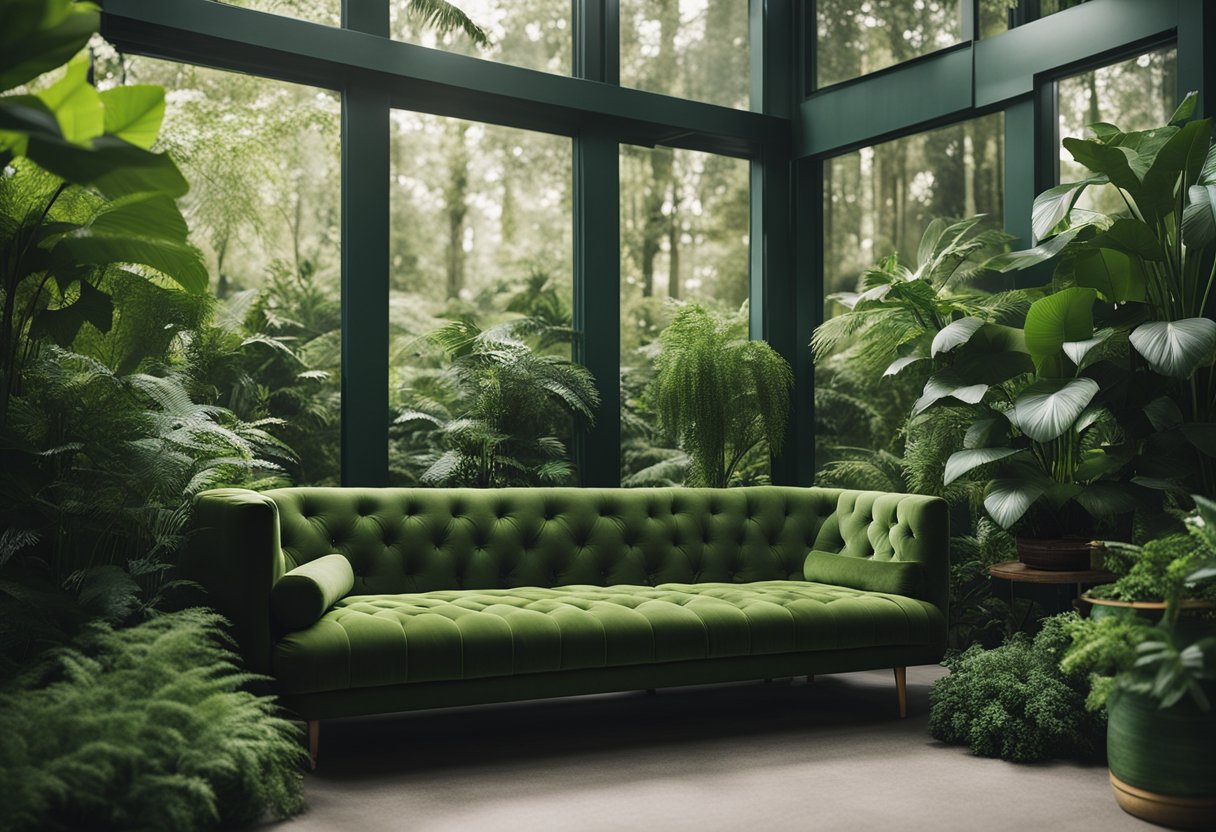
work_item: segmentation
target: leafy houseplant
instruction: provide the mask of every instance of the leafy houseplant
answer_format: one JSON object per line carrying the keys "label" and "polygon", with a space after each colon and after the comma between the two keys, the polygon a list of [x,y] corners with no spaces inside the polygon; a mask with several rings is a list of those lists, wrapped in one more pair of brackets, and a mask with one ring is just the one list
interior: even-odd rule
{"label": "leafy houseplant", "polygon": [[566,483],[574,472],[559,434],[571,416],[593,421],[600,397],[591,373],[563,357],[538,354],[521,336],[539,330],[543,342],[547,324],[528,317],[484,331],[470,320],[454,321],[429,334],[427,340],[444,351],[452,360],[451,376],[462,397],[455,414],[432,400],[401,411],[394,422],[399,425],[426,424],[439,434],[446,449],[431,461],[421,480],[431,485],[456,484],[477,487],[495,487]]}
{"label": "leafy houseplant", "polygon": [[1077,619],[1072,613],[1045,620],[1042,631],[1032,640],[1019,632],[1002,646],[988,651],[977,645],[946,661],[950,674],[936,681],[931,688],[930,732],[936,739],[950,744],[967,745],[975,755],[1025,762],[1062,757],[1088,759],[1101,751],[1104,723],[1103,714],[1085,709],[1088,681],[1083,670],[1061,670],[1060,660],[1070,643],[1070,627]]}
{"label": "leafy houseplant", "polygon": [[1168,585],[1164,617],[1156,624],[1130,610],[1074,624],[1073,642],[1061,665],[1066,672],[1092,672],[1095,680],[1087,705],[1095,710],[1105,706],[1109,715],[1108,754],[1111,781],[1118,803],[1125,811],[1151,821],[1177,828],[1208,829],[1216,812],[1216,718],[1216,631],[1211,620],[1182,616],[1181,595],[1216,577],[1216,503],[1196,495],[1197,515],[1188,521],[1189,531],[1207,564],[1194,569],[1194,560],[1185,561],[1189,575]]}
{"label": "leafy houseplant", "polygon": [[785,360],[763,341],[748,340],[746,314],[723,316],[695,303],[681,306],[660,338],[662,348],[656,360],[656,375],[645,395],[652,409],[658,414],[660,428],[675,437],[691,462],[687,485],[729,487],[747,456],[766,446],[770,456],[781,452],[790,405],[793,374]]}

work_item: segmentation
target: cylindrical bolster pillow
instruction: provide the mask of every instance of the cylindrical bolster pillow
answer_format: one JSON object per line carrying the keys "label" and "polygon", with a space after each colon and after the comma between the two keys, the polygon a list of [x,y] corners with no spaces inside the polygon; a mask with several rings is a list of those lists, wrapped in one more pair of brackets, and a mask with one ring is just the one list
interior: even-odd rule
{"label": "cylindrical bolster pillow", "polygon": [[309,626],[318,620],[339,600],[351,591],[354,585],[354,575],[349,561],[342,554],[330,554],[301,565],[285,574],[273,586],[270,599],[272,613],[279,624],[290,630],[298,630]]}
{"label": "cylindrical bolster pillow", "polygon": [[919,563],[908,561],[878,561],[857,557],[812,550],[804,562],[804,576],[807,581],[829,584],[868,591],[915,597],[920,589],[922,577]]}

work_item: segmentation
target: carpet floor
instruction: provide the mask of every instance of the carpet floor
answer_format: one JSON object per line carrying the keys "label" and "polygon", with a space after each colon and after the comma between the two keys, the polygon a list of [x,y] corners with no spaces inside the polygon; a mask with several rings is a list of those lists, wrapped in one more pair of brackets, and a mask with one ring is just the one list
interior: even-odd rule
{"label": "carpet floor", "polygon": [[936,832],[1156,829],[1123,813],[1115,804],[1104,767],[1062,763],[1019,765],[969,756],[967,750],[940,745],[926,733],[929,685],[944,669],[909,668],[909,719],[899,721],[891,671],[821,676],[813,683],[757,683],[641,692],[325,722],[322,727],[319,768],[304,781],[309,810],[295,819],[275,826],[285,832],[411,830],[421,832],[591,830],[696,830],[932,830]]}

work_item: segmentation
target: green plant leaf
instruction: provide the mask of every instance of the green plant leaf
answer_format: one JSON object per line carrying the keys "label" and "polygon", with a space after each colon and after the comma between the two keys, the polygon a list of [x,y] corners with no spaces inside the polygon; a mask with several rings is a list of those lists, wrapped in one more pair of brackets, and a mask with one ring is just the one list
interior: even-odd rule
{"label": "green plant leaf", "polygon": [[114,200],[88,224],[86,232],[87,236],[133,237],[171,242],[186,245],[188,237],[188,227],[173,198],[160,193],[140,193]]}
{"label": "green plant leaf", "polygon": [[1197,107],[1198,91],[1192,90],[1187,93],[1170,118],[1169,123],[1175,125],[1181,125],[1193,117]]}
{"label": "green plant leaf", "polygon": [[157,138],[165,112],[164,88],[152,85],[128,85],[113,88],[99,94],[104,108],[104,131],[140,148],[151,149]]}
{"label": "green plant leaf", "polygon": [[1203,185],[1216,183],[1216,144],[1209,149],[1200,173],[1199,179],[1197,184]]}
{"label": "green plant leaf", "polygon": [[1002,273],[1025,269],[1050,260],[1060,254],[1071,241],[1087,226],[1077,225],[1030,249],[998,255],[990,259],[987,264],[990,269]]}
{"label": "green plant leaf", "polygon": [[1009,438],[1008,420],[1003,417],[994,417],[976,420],[965,432],[963,445],[964,449],[974,449],[987,448],[999,443],[1007,443]]}
{"label": "green plant leaf", "polygon": [[1143,302],[1145,298],[1146,284],[1144,272],[1140,262],[1133,259],[1123,252],[1108,248],[1086,249],[1078,252],[1072,263],[1073,277],[1077,286],[1095,289],[1104,301],[1111,303]]}
{"label": "green plant leaf", "polygon": [[956,374],[946,371],[933,376],[927,381],[922,394],[913,407],[913,415],[917,415],[943,398],[954,398],[967,404],[977,404],[982,400],[989,387],[987,384],[970,384]]}
{"label": "green plant leaf", "polygon": [[190,189],[187,182],[171,158],[164,153],[153,153],[110,136],[103,136],[94,140],[91,148],[82,147],[60,140],[31,136],[27,156],[42,168],[72,183],[94,187],[109,200],[135,193],[157,191],[176,198],[184,195]]}
{"label": "green plant leaf", "polygon": [[87,52],[81,52],[67,64],[65,75],[58,81],[36,95],[55,114],[63,137],[69,142],[83,144],[101,135],[104,131],[104,112],[98,92],[88,81],[90,60]]}
{"label": "green plant leaf", "polygon": [[1211,143],[1211,119],[1202,119],[1189,122],[1170,138],[1158,152],[1144,178],[1143,189],[1137,204],[1147,217],[1165,217],[1173,213],[1176,208],[1180,183],[1183,191],[1198,181]]}
{"label": "green plant leaf", "polygon": [[1191,186],[1188,191],[1188,205],[1184,208],[1182,220],[1182,237],[1187,246],[1196,249],[1206,248],[1216,242],[1216,184]]}
{"label": "green plant leaf", "polygon": [[54,246],[53,255],[58,262],[70,268],[78,264],[105,266],[113,264],[138,264],[154,269],[178,284],[189,293],[200,294],[207,290],[208,276],[206,267],[198,251],[188,246],[138,238],[108,237],[66,237]]}
{"label": "green plant leaf", "polygon": [[1124,484],[1113,482],[1100,482],[1088,485],[1081,489],[1073,499],[1090,515],[1097,518],[1110,519],[1133,512],[1140,507],[1140,503]]}
{"label": "green plant leaf", "polygon": [[1105,328],[1094,333],[1093,337],[1082,341],[1067,341],[1062,345],[1065,353],[1073,363],[1077,365],[1078,369],[1083,369],[1086,365],[1086,359],[1094,348],[1098,347],[1114,334],[1114,330],[1110,328]]}
{"label": "green plant leaf", "polygon": [[16,156],[25,156],[28,144],[28,134],[34,134],[62,141],[62,135],[56,115],[36,96],[23,95],[0,98],[0,151],[9,150]]}
{"label": "green plant leaf", "polygon": [[904,369],[912,364],[928,359],[923,356],[905,356],[895,359],[887,368],[883,374],[884,377],[897,375]]}
{"label": "green plant leaf", "polygon": [[975,317],[966,317],[952,322],[938,332],[933,339],[930,352],[932,357],[936,357],[942,353],[950,352],[967,342],[985,323],[983,319]]}
{"label": "green plant leaf", "polygon": [[1090,378],[1044,379],[1029,386],[1017,397],[1011,412],[1011,421],[1027,436],[1040,443],[1053,441],[1070,429],[1100,390],[1099,385]]}
{"label": "green plant leaf", "polygon": [[1124,218],[1116,220],[1110,228],[1090,241],[1089,245],[1102,248],[1108,248],[1141,258],[1149,262],[1161,261],[1165,259],[1164,251],[1155,233],[1147,224],[1137,219]]}
{"label": "green plant leaf", "polygon": [[949,485],[960,477],[977,468],[1009,457],[1022,452],[1014,448],[977,448],[957,451],[948,458],[944,470],[943,485]]}
{"label": "green plant leaf", "polygon": [[1086,188],[1091,185],[1106,184],[1110,179],[1104,175],[1098,175],[1078,182],[1061,184],[1041,193],[1034,201],[1032,212],[1032,230],[1035,240],[1046,240],[1056,228],[1068,215]]}
{"label": "green plant leaf", "polygon": [[113,303],[110,295],[99,290],[87,281],[81,279],[79,297],[69,305],[56,309],[43,310],[33,321],[31,337],[48,336],[61,347],[68,348],[75,339],[82,325],[88,321],[103,333],[110,331],[113,319]]}
{"label": "green plant leaf", "polygon": [[1160,396],[1147,404],[1143,410],[1155,430],[1159,432],[1169,430],[1182,424],[1183,416],[1177,404],[1168,396]]}
{"label": "green plant leaf", "polygon": [[1194,422],[1180,425],[1180,430],[1182,434],[1190,444],[1207,456],[1216,458],[1216,423],[1208,422]]}
{"label": "green plant leaf", "polygon": [[1114,146],[1091,140],[1072,138],[1065,138],[1062,143],[1070,152],[1075,160],[1096,174],[1105,174],[1113,185],[1133,193],[1139,192],[1142,177],[1148,168],[1134,151],[1124,146]]}
{"label": "green plant leaf", "polygon": [[0,92],[29,82],[41,75],[60,66],[82,50],[99,27],[99,9],[94,3],[74,3],[69,0],[7,0],[4,4],[4,25],[0,29]]}
{"label": "green plant leaf", "polygon": [[1044,478],[1031,476],[1027,474],[1019,477],[994,479],[988,485],[985,492],[984,503],[985,509],[994,522],[1007,530],[1017,523],[1035,502],[1047,492],[1050,482]]}
{"label": "green plant leaf", "polygon": [[1093,309],[1096,293],[1093,289],[1081,287],[1071,287],[1047,296],[1033,303],[1028,310],[1024,329],[1027,348],[1037,363],[1058,355],[1066,342],[1079,342],[1093,338]]}
{"label": "green plant leaf", "polygon": [[1211,362],[1216,350],[1216,322],[1206,318],[1190,318],[1177,321],[1155,321],[1142,324],[1128,336],[1132,346],[1148,363],[1155,372],[1174,378],[1189,378],[1197,368]]}

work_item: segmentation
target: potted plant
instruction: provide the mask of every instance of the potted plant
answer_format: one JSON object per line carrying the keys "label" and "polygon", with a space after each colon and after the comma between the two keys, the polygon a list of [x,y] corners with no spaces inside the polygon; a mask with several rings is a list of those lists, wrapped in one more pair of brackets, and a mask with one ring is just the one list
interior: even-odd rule
{"label": "potted plant", "polygon": [[[1183,829],[1210,829],[1216,814],[1216,737],[1216,641],[1211,622],[1181,615],[1180,595],[1216,578],[1216,503],[1197,496],[1198,515],[1188,522],[1193,553],[1181,561],[1190,572],[1169,586],[1163,618],[1157,624],[1137,614],[1109,615],[1075,623],[1072,645],[1061,663],[1065,672],[1087,670],[1095,674],[1087,705],[1094,709],[1106,706],[1108,717],[1107,751],[1111,782],[1119,805],[1127,812],[1152,822]],[[1191,569],[1197,558],[1206,559],[1206,565]]]}

